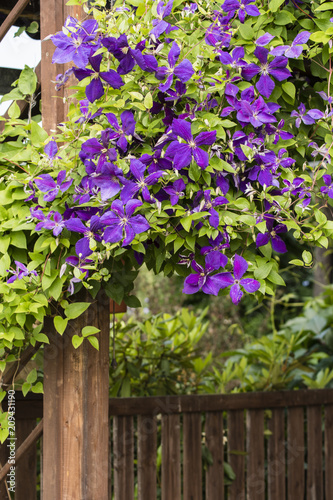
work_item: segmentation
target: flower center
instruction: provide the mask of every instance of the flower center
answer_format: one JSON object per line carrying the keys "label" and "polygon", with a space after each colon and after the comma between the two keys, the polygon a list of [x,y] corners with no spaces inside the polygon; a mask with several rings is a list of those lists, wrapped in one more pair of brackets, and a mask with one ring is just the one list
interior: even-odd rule
{"label": "flower center", "polygon": [[189,142],[189,146],[193,149],[196,148],[196,144],[195,144],[194,140],[193,140]]}

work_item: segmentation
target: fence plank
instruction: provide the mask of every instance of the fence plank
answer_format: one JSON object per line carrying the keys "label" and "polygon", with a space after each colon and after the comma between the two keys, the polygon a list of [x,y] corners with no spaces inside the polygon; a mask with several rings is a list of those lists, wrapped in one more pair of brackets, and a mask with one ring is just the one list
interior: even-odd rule
{"label": "fence plank", "polygon": [[229,491],[228,500],[245,500],[245,443],[244,420],[244,410],[232,410],[228,412],[227,420],[228,434],[227,432],[228,446],[228,461],[236,476],[236,478],[230,486]]}
{"label": "fence plank", "polygon": [[129,416],[123,417],[114,417],[113,422],[113,442],[114,464],[114,494],[115,500],[134,500],[134,434],[133,417]]}
{"label": "fence plank", "polygon": [[138,419],[138,500],[157,499],[156,476],[156,465],[157,443],[157,424],[155,416],[139,416]]}
{"label": "fence plank", "polygon": [[323,469],[322,450],[323,446],[322,433],[322,410],[320,406],[316,407],[307,407],[307,447],[308,451],[307,458],[307,500],[315,500],[323,498]]}
{"label": "fence plank", "polygon": [[332,493],[333,489],[333,405],[327,405],[325,408],[325,498],[329,499]]}
{"label": "fence plank", "polygon": [[180,457],[180,419],[179,415],[164,415],[162,418],[162,500],[181,500],[181,480]]}
{"label": "fence plank", "polygon": [[264,438],[264,410],[248,410],[246,423],[247,431],[247,451],[248,455],[247,460],[247,500],[265,500],[265,461]]}
{"label": "fence plank", "polygon": [[[37,477],[37,447],[35,443],[24,455],[16,467],[16,477],[15,500],[26,500],[27,498],[33,500],[37,498],[37,491],[36,487]],[[16,443],[19,447],[37,426],[35,420],[24,420],[18,419],[16,422],[16,435],[17,439]]]}
{"label": "fence plank", "polygon": [[268,442],[267,455],[268,469],[268,500],[285,500],[286,496],[286,467],[285,446],[286,442],[285,433],[285,409],[272,409],[272,416],[268,423],[268,428],[272,434],[270,436]]}
{"label": "fence plank", "polygon": [[206,500],[224,499],[224,480],[223,451],[223,412],[210,412],[206,414],[205,433],[206,445],[212,456],[213,463],[207,467],[206,474]]}
{"label": "fence plank", "polygon": [[202,468],[201,445],[202,432],[201,415],[200,413],[185,413],[183,416],[183,496],[184,500],[202,500]]}
{"label": "fence plank", "polygon": [[304,408],[288,408],[288,425],[287,450],[288,456],[287,460],[288,468],[288,499],[304,499],[304,449],[305,451],[304,443]]}

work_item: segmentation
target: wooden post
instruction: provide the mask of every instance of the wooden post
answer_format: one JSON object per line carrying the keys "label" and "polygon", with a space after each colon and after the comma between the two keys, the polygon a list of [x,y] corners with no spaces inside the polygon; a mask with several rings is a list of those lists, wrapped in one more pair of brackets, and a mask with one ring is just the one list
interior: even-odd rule
{"label": "wooden post", "polygon": [[[43,500],[108,500],[109,448],[109,418],[108,409],[109,385],[109,299],[101,292],[85,313],[75,320],[71,321],[63,336],[54,332],[51,336],[50,346],[45,349],[44,362],[44,425],[43,448]],[[72,345],[72,337],[79,334],[84,326],[95,326],[101,330],[97,336],[99,340],[99,351],[93,348],[86,339],[77,350]],[[89,300],[89,295],[85,291],[77,300]]]}

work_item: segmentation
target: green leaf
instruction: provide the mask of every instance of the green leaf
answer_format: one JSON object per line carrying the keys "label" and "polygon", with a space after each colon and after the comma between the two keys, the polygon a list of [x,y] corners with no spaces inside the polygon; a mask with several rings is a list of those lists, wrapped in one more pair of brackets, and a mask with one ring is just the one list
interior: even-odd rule
{"label": "green leaf", "polygon": [[311,252],[305,250],[302,253],[302,257],[304,262],[306,263],[304,264],[311,264],[313,259],[312,256]]}
{"label": "green leaf", "polygon": [[289,98],[287,102],[291,101],[290,104],[293,104],[294,100],[295,100],[296,90],[295,86],[290,82],[286,82],[282,84],[282,88],[285,93],[288,97]]}
{"label": "green leaf", "polygon": [[31,383],[30,385],[28,382],[24,382],[26,383],[23,383],[22,387],[22,391],[24,398],[26,395],[29,391],[31,387]]}
{"label": "green leaf", "polygon": [[285,285],[285,283],[283,279],[276,271],[272,270],[268,276],[268,280],[275,284],[280,285]]}
{"label": "green leaf", "polygon": [[333,2],[327,2],[314,9],[315,12],[320,11],[333,10]]}
{"label": "green leaf", "polygon": [[152,96],[150,92],[148,92],[145,97],[144,100],[144,105],[146,109],[151,109],[153,105],[153,101]]}
{"label": "green leaf", "polygon": [[124,297],[124,301],[128,307],[135,308],[141,307],[141,303],[139,299],[134,295],[129,295],[131,296],[126,296]]}
{"label": "green leaf", "polygon": [[75,302],[77,303],[72,303],[68,305],[64,311],[67,318],[70,319],[74,319],[78,317],[86,311],[90,305],[90,303],[88,302]]}
{"label": "green leaf", "polygon": [[81,333],[83,337],[87,337],[87,336],[95,334],[101,331],[97,328],[93,326],[87,326],[82,329]]}
{"label": "green leaf", "polygon": [[11,237],[11,244],[16,247],[25,249],[27,248],[27,244],[26,237],[23,231],[19,231],[15,232],[12,232]]}
{"label": "green leaf", "polygon": [[20,117],[21,112],[19,107],[15,100],[10,106],[8,110],[8,114],[9,118],[14,119],[16,119]]}
{"label": "green leaf", "polygon": [[55,316],[53,320],[56,331],[61,335],[63,334],[66,328],[68,323],[68,319],[67,318],[63,318],[60,316]]}
{"label": "green leaf", "polygon": [[39,342],[45,343],[49,344],[49,340],[47,336],[45,334],[41,333],[33,333],[33,337]]}
{"label": "green leaf", "polygon": [[77,349],[82,343],[84,339],[82,338],[84,337],[79,337],[78,335],[74,335],[72,338],[72,343],[75,349]]}
{"label": "green leaf", "polygon": [[39,394],[43,394],[44,390],[43,392],[43,386],[42,382],[36,382],[38,383],[34,385],[31,389],[32,392],[35,393]]}
{"label": "green leaf", "polygon": [[257,279],[264,279],[268,276],[272,269],[274,263],[268,262],[262,265],[254,271],[254,277]]}
{"label": "green leaf", "polygon": [[271,11],[272,12],[277,12],[280,7],[284,2],[286,0],[273,0],[269,2],[269,8]]}
{"label": "green leaf", "polygon": [[92,337],[88,337],[88,339],[91,345],[97,350],[99,350],[99,342],[97,338],[98,337],[90,336]]}
{"label": "green leaf", "polygon": [[37,83],[37,78],[36,74],[33,69],[28,67],[29,66],[25,66],[25,67],[21,73],[19,78],[18,81],[18,87],[22,94],[27,95],[32,95],[36,91]]}
{"label": "green leaf", "polygon": [[37,379],[37,371],[38,370],[34,369],[28,374],[26,381],[30,384],[33,384]]}
{"label": "green leaf", "polygon": [[255,35],[255,33],[253,29],[249,24],[245,23],[244,24],[240,24],[239,29],[241,36],[246,40],[250,40],[254,39]]}
{"label": "green leaf", "polygon": [[130,379],[127,377],[124,378],[121,389],[121,397],[130,397],[131,395],[131,386]]}
{"label": "green leaf", "polygon": [[41,146],[48,137],[48,136],[47,132],[34,121],[32,121],[31,124],[31,141],[33,145],[38,147]]}
{"label": "green leaf", "polygon": [[289,264],[290,264],[298,266],[302,266],[302,267],[304,266],[304,262],[298,259],[294,259],[290,261],[289,260]]}
{"label": "green leaf", "polygon": [[0,252],[4,254],[7,252],[8,247],[10,243],[10,236],[1,236],[0,241]]}

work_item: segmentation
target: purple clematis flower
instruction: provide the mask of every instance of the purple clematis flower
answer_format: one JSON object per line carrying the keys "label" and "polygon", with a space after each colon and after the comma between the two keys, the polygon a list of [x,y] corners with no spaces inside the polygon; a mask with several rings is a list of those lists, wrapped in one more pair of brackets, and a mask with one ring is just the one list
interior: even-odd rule
{"label": "purple clematis flower", "polygon": [[267,232],[263,234],[261,233],[257,234],[256,243],[257,248],[261,246],[266,245],[270,240],[272,245],[273,250],[279,253],[287,253],[287,248],[285,244],[281,238],[280,238],[279,234],[287,232],[287,226],[283,224],[277,224],[274,228],[274,218],[271,216],[264,216],[266,224]]}
{"label": "purple clematis flower", "polygon": [[161,0],[157,5],[157,18],[152,21],[154,28],[150,31],[150,35],[157,39],[165,32],[167,34],[174,30],[178,30],[178,27],[172,27],[171,24],[163,20],[163,19],[171,14],[173,5],[173,0],[171,0],[165,4]]}
{"label": "purple clematis flower", "polygon": [[125,153],[127,149],[128,143],[126,136],[133,136],[135,129],[135,123],[134,116],[132,112],[127,110],[122,113],[120,117],[121,118],[122,128],[118,123],[117,117],[112,113],[107,113],[106,116],[110,124],[115,130],[115,132],[111,132],[109,136],[109,140],[115,140],[117,139],[116,143],[119,148]]}
{"label": "purple clematis flower", "polygon": [[167,80],[162,84],[160,84],[159,88],[162,92],[166,92],[170,88],[172,84],[174,74],[182,83],[187,82],[191,78],[194,73],[194,71],[191,63],[188,59],[184,59],[181,63],[176,66],[176,62],[177,62],[180,55],[180,49],[176,42],[173,42],[170,50],[168,55],[168,59],[169,67],[163,66],[158,68],[155,75],[157,79],[162,80],[167,76]]}
{"label": "purple clematis flower", "polygon": [[267,124],[265,129],[267,133],[267,134],[272,135],[274,134],[274,139],[273,144],[277,144],[280,138],[283,140],[293,139],[294,135],[290,133],[283,130],[282,129],[284,126],[285,122],[282,118],[276,127],[270,124]]}
{"label": "purple clematis flower", "polygon": [[66,175],[66,169],[59,172],[57,179],[56,183],[53,178],[48,174],[42,174],[37,177],[34,181],[38,189],[43,192],[48,193],[44,197],[45,201],[49,202],[53,201],[56,197],[59,191],[64,192],[72,185],[73,179],[69,179],[68,181],[65,181]]}
{"label": "purple clematis flower", "polygon": [[197,292],[201,289],[204,293],[209,294],[218,295],[220,289],[226,286],[221,278],[225,273],[219,273],[214,275],[210,275],[215,271],[226,265],[228,260],[226,256],[223,254],[215,252],[207,255],[205,259],[205,269],[195,261],[193,259],[191,265],[196,274],[191,274],[185,279],[183,293],[188,294],[193,294]]}
{"label": "purple clematis flower", "polygon": [[[244,48],[242,47],[236,47],[232,52],[231,54],[227,52],[221,51],[219,51],[219,56],[218,56],[221,63],[225,65],[229,65],[234,68],[247,66],[247,63],[242,59],[244,56]],[[231,85],[233,84],[228,84]],[[237,90],[238,92],[238,87]]]}
{"label": "purple clematis flower", "polygon": [[145,42],[144,40],[138,43],[135,49],[133,49],[128,45],[127,36],[124,34],[117,39],[113,37],[110,37],[102,39],[102,43],[114,56],[119,61],[119,65],[116,72],[120,75],[128,74],[134,67],[137,63],[142,70],[150,72],[155,71],[157,68],[158,64],[154,56],[150,55],[143,55],[142,52],[145,46]]}
{"label": "purple clematis flower", "polygon": [[204,204],[202,208],[203,211],[208,211],[210,215],[209,218],[209,224],[216,229],[218,228],[219,222],[219,215],[217,211],[216,211],[214,207],[227,204],[229,202],[225,197],[221,196],[219,196],[212,200],[210,194],[210,190],[205,190],[204,193]]}
{"label": "purple clematis flower", "polygon": [[191,3],[190,5],[186,6],[185,6],[183,10],[189,14],[194,14],[198,8],[198,5],[195,3]]}
{"label": "purple clematis flower", "polygon": [[252,63],[242,69],[242,76],[247,80],[251,80],[255,75],[259,74],[261,75],[256,85],[256,87],[262,96],[269,98],[275,87],[275,83],[269,75],[271,75],[279,81],[283,81],[292,75],[286,67],[288,63],[288,59],[285,57],[277,57],[268,63],[267,59],[269,52],[266,48],[258,46],[253,53],[259,60],[261,64],[260,66]]}
{"label": "purple clematis flower", "polygon": [[226,287],[232,285],[230,291],[230,296],[234,304],[239,304],[243,294],[241,287],[243,287],[247,293],[253,293],[260,289],[260,284],[257,280],[251,279],[241,279],[243,275],[244,275],[248,268],[248,264],[246,260],[242,257],[235,253],[234,262],[234,277],[230,272],[222,273],[221,280],[223,287]]}
{"label": "purple clematis flower", "polygon": [[151,203],[155,201],[149,192],[148,186],[150,186],[156,183],[160,177],[164,175],[163,171],[154,172],[149,175],[145,177],[146,165],[139,160],[133,158],[130,163],[130,171],[135,180],[135,183],[131,180],[127,180],[124,187],[121,192],[121,199],[124,203],[128,202],[131,198],[135,197],[140,190],[144,201]]}
{"label": "purple clematis flower", "polygon": [[127,183],[122,170],[112,163],[104,163],[99,172],[94,174],[91,178],[93,182],[96,186],[100,188],[101,197],[102,201],[106,201],[118,194],[121,189],[121,184]]}
{"label": "purple clematis flower", "polygon": [[104,241],[111,243],[116,243],[123,239],[125,232],[125,237],[122,245],[123,247],[128,245],[132,242],[136,235],[145,232],[151,227],[143,215],[133,215],[135,210],[143,204],[140,200],[129,200],[124,207],[123,203],[119,199],[112,202],[110,211],[105,212],[100,220],[106,227],[104,234]]}
{"label": "purple clematis flower", "polygon": [[186,186],[183,180],[184,179],[179,179],[174,182],[172,186],[168,186],[162,189],[170,196],[170,201],[172,206],[176,205],[181,197],[183,197],[185,193],[184,192]]}
{"label": "purple clematis flower", "polygon": [[18,279],[19,280],[27,276],[38,276],[36,271],[35,270],[31,271],[29,271],[25,265],[18,261],[15,261],[16,269],[17,270],[14,270],[10,269],[6,271],[13,274],[7,281],[7,283],[11,283]]}
{"label": "purple clematis flower", "polygon": [[93,69],[87,69],[77,68],[79,69],[74,68],[74,73],[77,79],[80,81],[88,77],[91,77],[91,82],[87,85],[86,90],[86,95],[89,101],[93,102],[100,98],[104,95],[104,89],[102,81],[103,80],[114,89],[118,89],[125,84],[122,79],[117,72],[111,69],[105,72],[100,72],[100,66],[102,61],[103,55],[99,54],[100,55],[93,56],[89,58],[89,62]]}
{"label": "purple clematis flower", "polygon": [[311,33],[307,31],[298,34],[293,41],[291,45],[286,45],[275,47],[271,52],[272,55],[280,56],[283,55],[288,58],[298,58],[301,54],[303,50],[302,44],[305,44],[309,40]]}
{"label": "purple clematis flower", "polygon": [[237,10],[238,12],[238,17],[241,23],[244,23],[245,19],[245,15],[247,14],[251,16],[259,16],[260,14],[258,8],[254,5],[249,5],[255,2],[255,0],[244,0],[240,1],[236,0],[226,0],[221,7],[224,12],[228,12],[234,15]]}
{"label": "purple clematis flower", "polygon": [[242,100],[239,111],[237,113],[237,118],[241,123],[245,124],[250,123],[256,128],[257,128],[264,124],[275,122],[276,118],[270,114],[270,110],[261,96],[257,99],[251,105],[247,100]]}
{"label": "purple clematis flower", "polygon": [[[60,213],[51,211],[46,217],[41,210],[36,209],[31,211],[31,215],[35,218],[40,221],[35,228],[36,231],[40,231],[42,229],[47,229],[52,230],[54,236],[58,237],[65,227],[63,218]],[[53,217],[53,220],[50,218]]]}
{"label": "purple clematis flower", "polygon": [[322,186],[320,189],[321,192],[328,195],[331,198],[333,198],[333,184],[332,180],[331,175],[326,174],[322,177],[325,184],[325,186]]}
{"label": "purple clematis flower", "polygon": [[87,256],[91,255],[92,251],[90,247],[90,241],[94,242],[95,240],[100,241],[102,240],[101,232],[103,225],[99,216],[96,215],[91,217],[89,224],[89,227],[85,226],[79,218],[75,218],[69,219],[65,221],[65,227],[70,231],[80,233],[84,235],[84,237],[78,240],[75,246],[75,250],[77,254],[81,259],[85,259]]}
{"label": "purple clematis flower", "polygon": [[71,35],[68,35],[63,32],[59,32],[50,38],[56,47],[53,57],[52,62],[61,64],[72,61],[80,68],[85,68],[88,63],[88,60],[93,50],[96,50],[96,45],[94,41],[97,32],[98,24],[96,20],[87,20],[80,23],[75,19],[70,17],[65,21],[65,26]]}
{"label": "purple clematis flower", "polygon": [[230,242],[230,238],[227,232],[222,232],[221,231],[215,239],[211,238],[209,238],[209,245],[204,247],[202,247],[200,252],[202,255],[206,255],[210,253],[215,252],[221,253],[221,251],[225,249],[230,247],[229,240]]}
{"label": "purple clematis flower", "polygon": [[191,124],[181,119],[174,119],[172,125],[172,129],[174,133],[186,141],[185,143],[180,143],[177,141],[172,141],[166,151],[166,156],[174,159],[174,168],[178,170],[182,169],[190,164],[193,156],[197,164],[204,170],[209,164],[209,157],[208,153],[200,148],[201,145],[212,145],[216,140],[216,131],[208,132],[200,132],[196,138],[193,138],[191,131]]}
{"label": "purple clematis flower", "polygon": [[296,128],[299,128],[302,121],[305,125],[311,125],[315,123],[315,121],[319,119],[324,117],[324,113],[318,109],[314,109],[310,110],[307,112],[304,104],[302,102],[298,108],[299,112],[295,111],[294,109],[291,113],[291,117],[297,117],[296,120],[295,124]]}
{"label": "purple clematis flower", "polygon": [[310,144],[309,142],[309,147],[311,147],[314,149],[311,154],[311,156],[315,158],[318,154],[319,155],[325,160],[328,162],[332,161],[331,160],[331,156],[329,154],[329,149],[325,146],[327,145],[323,144],[320,146],[318,146],[316,142],[311,142]]}
{"label": "purple clematis flower", "polygon": [[86,164],[86,160],[96,159],[98,156],[97,167],[97,171],[101,168],[105,162],[109,161],[114,162],[117,158],[117,152],[115,148],[109,148],[110,140],[110,135],[114,133],[110,129],[106,129],[101,132],[101,140],[94,138],[89,139],[82,144],[81,149],[79,156],[82,162]]}
{"label": "purple clematis flower", "polygon": [[143,154],[139,159],[141,162],[148,166],[148,172],[149,174],[162,170],[168,170],[172,169],[172,161],[166,158],[162,158],[161,155],[161,151],[160,149],[156,149],[153,154],[154,155]]}

